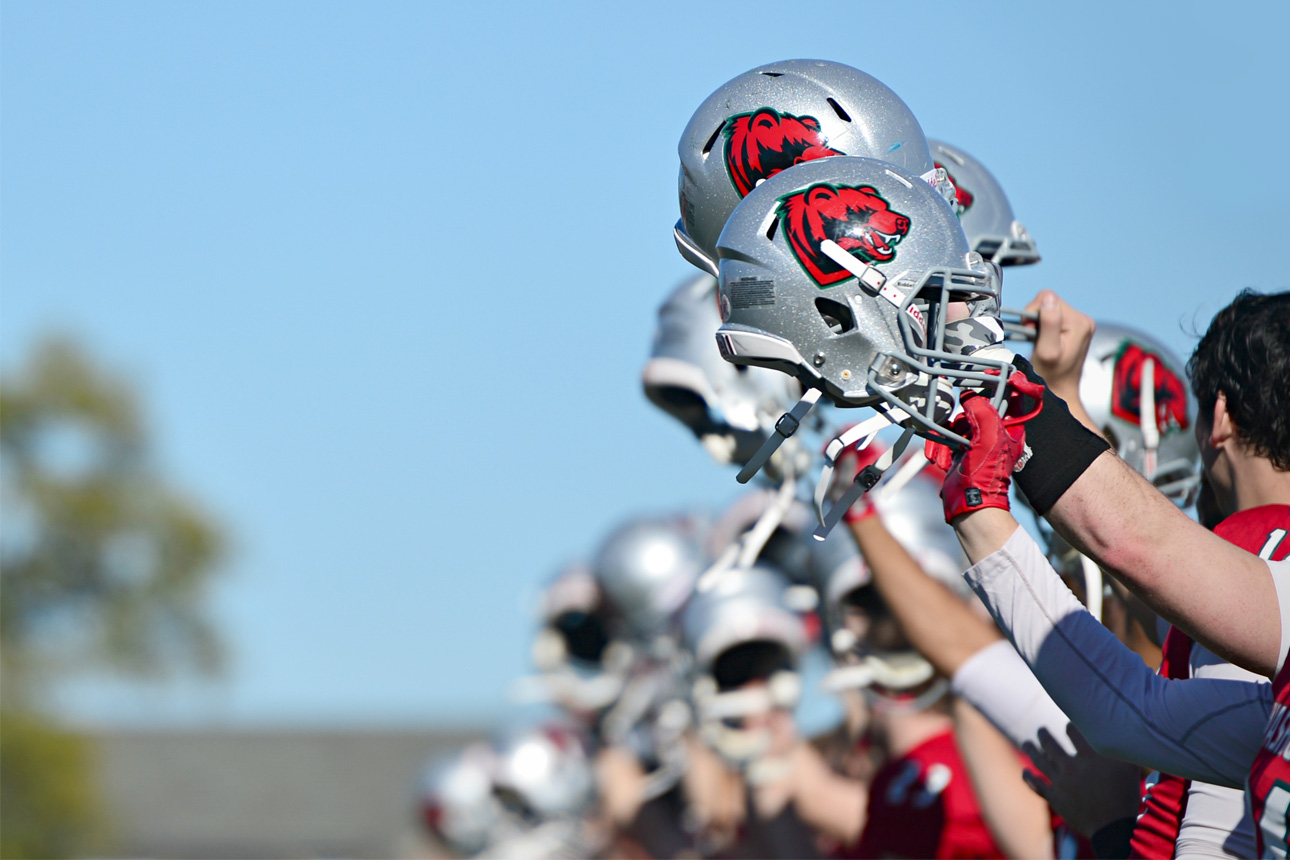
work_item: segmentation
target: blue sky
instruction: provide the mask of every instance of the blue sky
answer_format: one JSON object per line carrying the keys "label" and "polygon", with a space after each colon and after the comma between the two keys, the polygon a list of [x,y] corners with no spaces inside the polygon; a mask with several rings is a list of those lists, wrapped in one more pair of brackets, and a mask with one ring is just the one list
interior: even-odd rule
{"label": "blue sky", "polygon": [[1185,355],[1209,318],[1238,288],[1287,289],[1290,181],[1281,162],[1288,127],[1283,41],[1290,19],[1285,3],[852,4],[839,11],[766,3],[543,4],[305,3],[7,3],[0,10],[0,363],[11,369],[44,332],[69,331],[140,387],[163,471],[216,513],[234,540],[211,597],[233,658],[224,679],[162,687],[93,682],[65,690],[63,712],[87,722],[391,723],[497,717],[510,679],[524,671],[537,584],[631,513],[723,505],[737,494],[734,479],[638,393],[656,306],[689,269],[675,252],[677,140],[694,107],[725,80],[766,61],[805,56],[848,62],[883,80],[907,101],[928,134],[957,144],[989,164],[1038,243],[1045,262],[1008,276],[1010,304],[1051,286],[1094,315],[1147,329]]}

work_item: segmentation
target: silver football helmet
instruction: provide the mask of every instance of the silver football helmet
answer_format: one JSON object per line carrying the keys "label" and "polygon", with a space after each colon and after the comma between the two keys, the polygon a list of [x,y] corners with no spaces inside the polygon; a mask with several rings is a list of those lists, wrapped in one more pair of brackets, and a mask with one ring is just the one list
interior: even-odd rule
{"label": "silver football helmet", "polygon": [[[757,450],[779,416],[797,401],[802,391],[794,379],[768,369],[733,365],[723,360],[713,339],[720,324],[715,277],[700,275],[681,283],[660,306],[651,355],[641,374],[644,390],[651,402],[689,428],[717,462],[744,465]],[[781,449],[772,465],[776,476],[795,465],[799,473],[807,464],[784,464],[784,458],[801,459],[801,450]]]}
{"label": "silver football helmet", "polygon": [[[871,406],[923,436],[965,447],[968,441],[946,427],[953,405],[953,384],[980,386],[997,408],[1002,406],[1012,353],[1000,347],[1004,330],[990,311],[997,310],[1001,286],[998,268],[968,249],[966,237],[948,203],[919,178],[892,165],[868,158],[834,157],[805,163],[772,177],[750,193],[731,216],[718,242],[721,326],[716,337],[723,356],[732,363],[765,366],[796,376],[805,387],[821,391],[840,407]],[[970,324],[979,343],[965,346],[960,327]],[[959,313],[964,319],[950,321],[951,303]],[[977,305],[988,312],[973,318]]]}
{"label": "silver football helmet", "polygon": [[1033,240],[1022,223],[1016,220],[1010,203],[1000,184],[982,163],[961,149],[941,141],[928,139],[935,165],[945,169],[955,189],[954,206],[972,250],[981,254],[986,259],[1007,266],[1036,263],[1041,259]]}
{"label": "silver football helmet", "polygon": [[417,799],[417,806],[423,824],[435,838],[458,856],[474,856],[485,849],[504,816],[502,805],[493,792],[494,757],[486,743],[476,743],[432,761],[422,776]]}
{"label": "silver football helmet", "polygon": [[539,819],[581,815],[594,799],[595,783],[591,760],[589,741],[571,726],[558,722],[545,722],[503,734],[494,744],[496,790],[504,800],[532,818]]}
{"label": "silver football helmet", "polygon": [[761,182],[794,165],[828,156],[847,155],[879,158],[952,193],[952,189],[934,166],[921,125],[903,101],[890,89],[870,75],[841,63],[798,59],[762,65],[723,84],[700,105],[682,135],[678,148],[681,162],[679,185],[681,217],[675,231],[678,247],[687,260],[715,276],[716,241],[735,206]]}
{"label": "silver football helmet", "polygon": [[702,549],[700,527],[694,519],[681,516],[649,516],[631,520],[619,526],[602,542],[594,557],[591,568],[611,614],[619,623],[621,635],[638,643],[649,643],[667,628],[669,622],[693,592],[696,580],[709,563]]}
{"label": "silver football helmet", "polygon": [[[880,597],[872,588],[870,573],[850,534],[835,532],[812,546],[811,570],[821,596],[823,629],[831,652],[838,665],[825,680],[826,688],[834,691],[861,688],[872,705],[887,706],[898,697],[906,708],[922,708],[939,699],[948,687],[942,678],[909,700],[903,695],[935,678],[934,668],[912,648],[882,648],[858,636],[846,624],[847,606],[855,605],[886,613]],[[885,526],[927,573],[967,601],[972,595],[960,573],[969,566],[953,530],[944,523],[938,482],[923,472],[898,486],[879,487],[872,498]]]}
{"label": "silver football helmet", "polygon": [[489,857],[553,858],[595,856],[585,821],[594,804],[596,787],[589,740],[571,725],[550,721],[505,733],[494,742],[494,792],[506,814],[508,827],[498,828],[486,851]]}
{"label": "silver football helmet", "polygon": [[792,583],[768,566],[760,565],[728,572],[707,591],[696,593],[683,611],[680,622],[684,647],[693,659],[692,699],[701,737],[730,763],[756,771],[772,740],[765,729],[746,729],[736,724],[739,719],[765,713],[778,708],[793,709],[800,699],[801,683],[797,667],[810,642],[805,622],[785,598]]}
{"label": "silver football helmet", "polygon": [[1080,382],[1080,399],[1087,412],[1124,460],[1183,508],[1194,502],[1200,479],[1200,453],[1193,429],[1197,407],[1186,380],[1184,362],[1156,338],[1119,324],[1098,323],[1085,360]]}
{"label": "silver football helmet", "polygon": [[588,567],[573,563],[562,569],[543,591],[539,601],[539,628],[532,644],[532,662],[538,674],[519,679],[511,690],[515,698],[526,701],[549,701],[572,713],[585,717],[604,710],[616,701],[622,692],[635,657],[629,644],[611,638],[609,621],[598,583]]}

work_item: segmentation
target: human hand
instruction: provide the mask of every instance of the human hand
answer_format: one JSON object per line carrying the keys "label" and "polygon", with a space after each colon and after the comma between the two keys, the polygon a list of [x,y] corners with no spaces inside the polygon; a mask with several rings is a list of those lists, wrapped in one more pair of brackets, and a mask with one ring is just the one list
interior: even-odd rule
{"label": "human hand", "polygon": [[950,427],[953,431],[970,439],[970,448],[954,453],[945,445],[929,442],[925,451],[930,462],[947,473],[941,493],[947,523],[962,514],[986,508],[1010,509],[1008,495],[1012,474],[1025,451],[1024,424],[1042,409],[1043,385],[1027,379],[1021,372],[1014,372],[1009,380],[1009,417],[1001,417],[987,397],[965,395],[961,400],[963,411]]}
{"label": "human hand", "polygon": [[1076,750],[1072,756],[1044,727],[1039,729],[1039,746],[1029,741],[1022,744],[1022,750],[1041,773],[1023,770],[1023,778],[1073,830],[1090,837],[1109,823],[1137,815],[1140,799],[1140,770],[1136,765],[1100,756],[1074,726],[1068,723],[1066,732]]}
{"label": "human hand", "polygon": [[1024,309],[1038,313],[1037,334],[1031,361],[1035,370],[1053,392],[1072,406],[1079,403],[1079,385],[1083,366],[1096,325],[1092,318],[1073,307],[1051,290],[1042,290]]}

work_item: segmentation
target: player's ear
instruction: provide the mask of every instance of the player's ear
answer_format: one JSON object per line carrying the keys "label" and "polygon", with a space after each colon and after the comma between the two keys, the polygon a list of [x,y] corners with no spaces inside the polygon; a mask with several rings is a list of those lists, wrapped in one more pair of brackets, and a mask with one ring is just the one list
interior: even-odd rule
{"label": "player's ear", "polygon": [[1220,391],[1216,397],[1208,441],[1211,447],[1217,448],[1236,435],[1236,427],[1227,406],[1225,394]]}

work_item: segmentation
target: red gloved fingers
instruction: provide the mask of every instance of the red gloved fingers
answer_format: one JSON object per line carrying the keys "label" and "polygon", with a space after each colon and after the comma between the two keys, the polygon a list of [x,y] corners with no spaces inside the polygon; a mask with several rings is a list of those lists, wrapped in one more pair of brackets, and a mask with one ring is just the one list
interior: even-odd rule
{"label": "red gloved fingers", "polygon": [[1008,492],[1014,467],[1024,451],[1024,427],[1019,424],[1008,427],[985,397],[966,398],[963,404],[964,412],[956,421],[956,433],[959,421],[966,422],[965,434],[971,441],[970,448],[954,456],[941,492],[947,522],[964,513],[991,507],[1009,510]]}
{"label": "red gloved fingers", "polygon": [[1030,380],[1023,372],[1017,370],[1012,372],[1007,383],[1008,390],[1006,395],[1008,404],[1007,413],[1004,418],[1004,425],[1010,427],[1022,424],[1032,419],[1042,410],[1045,387],[1043,383]]}

